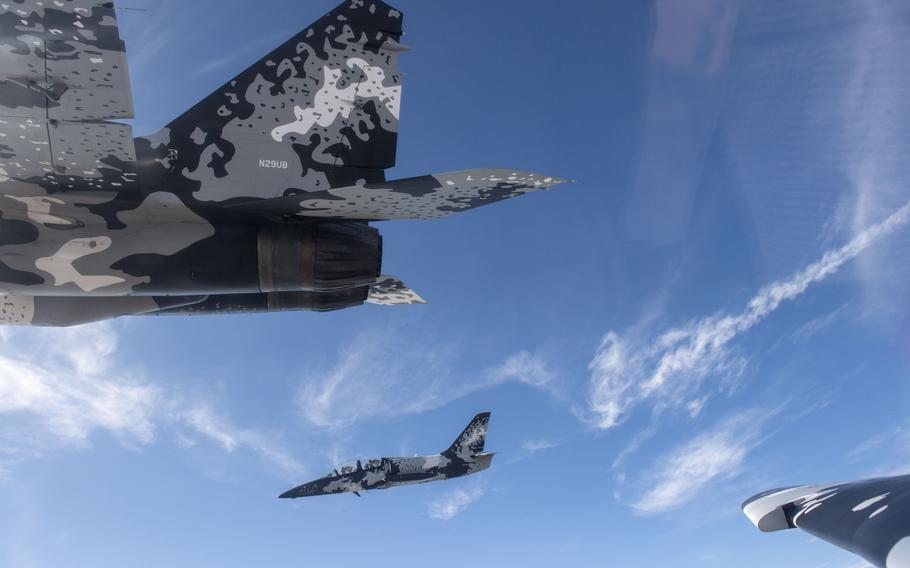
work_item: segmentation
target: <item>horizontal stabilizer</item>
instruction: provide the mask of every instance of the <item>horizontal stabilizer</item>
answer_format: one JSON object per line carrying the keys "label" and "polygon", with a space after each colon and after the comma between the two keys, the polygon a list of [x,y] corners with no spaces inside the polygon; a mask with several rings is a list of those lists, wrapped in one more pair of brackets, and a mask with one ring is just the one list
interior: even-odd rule
{"label": "horizontal stabilizer", "polygon": [[535,191],[547,189],[570,180],[506,169],[473,169],[384,182],[297,193],[278,198],[238,204],[233,207],[250,211],[287,216],[358,220],[432,219],[493,203]]}
{"label": "horizontal stabilizer", "polygon": [[372,304],[390,306],[421,304],[428,304],[425,300],[415,292],[394,276],[381,276],[377,282],[371,287],[367,302]]}

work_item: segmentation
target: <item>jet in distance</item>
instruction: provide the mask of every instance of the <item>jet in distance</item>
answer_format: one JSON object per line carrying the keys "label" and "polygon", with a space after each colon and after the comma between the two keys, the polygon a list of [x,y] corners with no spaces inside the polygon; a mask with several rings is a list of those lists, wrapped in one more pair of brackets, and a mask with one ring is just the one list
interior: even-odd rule
{"label": "jet in distance", "polygon": [[279,498],[288,499],[343,493],[353,493],[359,497],[361,492],[450,479],[476,473],[490,467],[494,454],[484,451],[485,442],[490,413],[484,412],[476,416],[448,449],[438,454],[413,457],[386,457],[362,461],[335,469],[327,475],[283,493]]}

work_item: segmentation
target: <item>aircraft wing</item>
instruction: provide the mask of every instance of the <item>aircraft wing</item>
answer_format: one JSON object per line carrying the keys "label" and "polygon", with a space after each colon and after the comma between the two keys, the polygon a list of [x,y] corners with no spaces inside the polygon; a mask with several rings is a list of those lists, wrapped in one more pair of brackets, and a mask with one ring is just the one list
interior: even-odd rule
{"label": "aircraft wing", "polygon": [[875,566],[882,568],[910,568],[910,475],[837,484],[801,486],[764,492],[743,503],[743,511],[762,532],[771,532],[793,528],[799,528],[815,536],[860,556]]}
{"label": "aircraft wing", "polygon": [[286,216],[364,220],[431,219],[493,203],[570,181],[533,173],[503,169],[472,169],[404,179],[307,192],[303,191],[282,197],[238,204],[234,208]]}
{"label": "aircraft wing", "polygon": [[0,155],[3,165],[0,177],[33,182],[41,181],[59,188],[88,189],[121,189],[135,182],[130,175],[124,175],[123,162],[136,161],[131,126],[106,121],[133,117],[133,107],[124,42],[120,39],[113,2],[106,0],[18,0],[0,4]]}

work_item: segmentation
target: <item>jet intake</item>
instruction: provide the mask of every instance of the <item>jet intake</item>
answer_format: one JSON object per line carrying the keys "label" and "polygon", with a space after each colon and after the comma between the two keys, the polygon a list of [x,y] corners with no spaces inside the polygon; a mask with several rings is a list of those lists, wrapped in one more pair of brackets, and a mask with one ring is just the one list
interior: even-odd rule
{"label": "jet intake", "polygon": [[301,225],[264,226],[259,229],[257,240],[259,283],[262,293],[268,293],[305,290],[323,292],[356,288],[373,284],[380,275],[382,255],[382,239],[378,230],[363,223],[322,223]]}

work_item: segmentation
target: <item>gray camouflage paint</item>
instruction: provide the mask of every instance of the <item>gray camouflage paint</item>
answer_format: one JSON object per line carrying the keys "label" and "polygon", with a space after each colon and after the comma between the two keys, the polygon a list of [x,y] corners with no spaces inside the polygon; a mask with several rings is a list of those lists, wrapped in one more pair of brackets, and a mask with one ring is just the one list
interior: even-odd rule
{"label": "gray camouflage paint", "polygon": [[[0,0],[0,290],[9,308],[0,313],[0,324],[69,325],[117,315],[166,313],[219,313],[218,305],[233,313],[296,309],[348,307],[366,302],[393,305],[424,303],[420,297],[400,283],[380,279],[381,247],[372,235],[352,228],[372,221],[434,218],[550,187],[566,180],[503,169],[479,169],[386,182],[384,170],[395,164],[403,78],[397,67],[404,15],[379,0],[348,0],[263,58],[155,134],[134,139],[129,126],[109,121],[134,116],[125,46],[120,38],[113,3],[99,0]],[[375,283],[360,302],[318,295],[362,286]],[[337,225],[338,231],[296,228]],[[177,306],[166,297],[193,298]],[[286,276],[297,271],[305,273],[296,282]],[[45,297],[61,298],[53,302],[33,301]]]}
{"label": "gray camouflage paint", "polygon": [[904,475],[845,483],[795,487],[770,491],[756,495],[743,504],[743,511],[760,530],[767,532],[798,528],[860,556],[878,568],[910,568],[910,475]]}
{"label": "gray camouflage paint", "polygon": [[477,415],[448,449],[442,453],[425,456],[381,458],[358,462],[354,464],[337,468],[328,475],[285,492],[279,498],[297,498],[342,493],[354,493],[449,479],[479,472],[490,467],[494,454],[484,452],[485,440],[491,413],[486,412]]}

